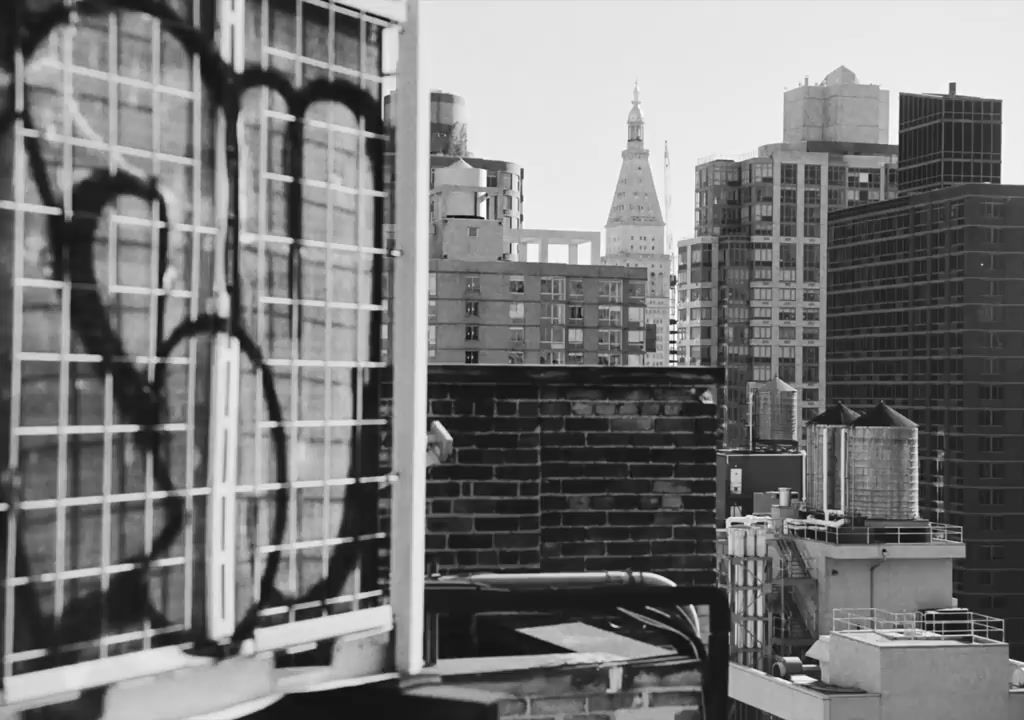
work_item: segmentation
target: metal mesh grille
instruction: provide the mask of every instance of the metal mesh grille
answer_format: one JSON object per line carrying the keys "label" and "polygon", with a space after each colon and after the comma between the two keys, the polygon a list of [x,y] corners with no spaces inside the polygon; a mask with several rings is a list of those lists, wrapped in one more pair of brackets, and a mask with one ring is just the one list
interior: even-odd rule
{"label": "metal mesh grille", "polygon": [[[0,383],[10,379],[10,397],[0,397],[0,427],[14,482],[4,483],[3,675],[173,643],[191,643],[202,636],[207,593],[205,571],[211,339],[203,334],[184,340],[162,359],[157,350],[176,326],[210,311],[215,243],[223,242],[217,181],[226,171],[216,157],[218,109],[196,59],[153,16],[119,11],[92,15],[83,11],[46,38],[28,60],[13,50],[13,108],[0,103],[0,161],[0,210],[0,236],[14,238],[0,249]],[[391,479],[378,453],[383,425],[375,387],[380,360],[381,274],[387,259],[380,233],[380,136],[366,131],[367,121],[337,102],[315,102],[306,112],[300,153],[288,149],[289,108],[278,94],[259,88],[245,94],[239,132],[240,162],[241,323],[261,351],[281,404],[281,418],[271,418],[259,368],[243,361],[238,449],[237,610],[240,618],[255,606],[268,555],[281,551],[273,597],[264,596],[260,624],[314,613],[341,612],[380,603],[374,558],[384,537],[375,522],[379,490]],[[380,100],[382,26],[366,16],[312,0],[251,0],[245,4],[245,55],[250,64],[281,70],[296,89],[316,78],[346,77]],[[61,217],[85,223],[83,182],[96,170],[151,178],[154,198],[119,197],[101,210],[90,251],[59,249],[53,238]],[[277,459],[271,435],[283,428],[288,507],[285,536],[273,545]],[[215,2],[179,0],[166,4],[187,24],[203,30],[212,49]],[[173,520],[178,507],[188,519],[139,580],[138,567]],[[162,376],[163,401],[157,418],[145,415],[145,398]],[[33,180],[33,146],[44,161],[49,190]],[[301,249],[291,242],[298,207]],[[297,175],[304,177],[299,202],[291,193]],[[32,2],[32,12],[61,3]]]}
{"label": "metal mesh grille", "polygon": [[[375,559],[384,534],[376,522],[376,494],[365,487],[389,482],[387,467],[382,467],[378,450],[386,419],[381,417],[375,378],[382,366],[379,330],[383,310],[380,277],[386,257],[377,214],[385,193],[376,190],[384,136],[370,131],[351,110],[337,103],[315,103],[306,111],[300,157],[287,150],[293,114],[280,96],[262,88],[247,96],[243,116],[246,153],[243,274],[248,284],[250,323],[262,340],[281,400],[290,450],[291,522],[282,546],[280,585],[291,595],[305,595],[330,572],[332,556],[347,578],[327,605],[330,612],[374,605],[380,596]],[[247,0],[246,61],[285,72],[296,87],[315,78],[347,77],[366,88],[379,104],[381,96],[381,25],[323,3],[288,0]],[[259,578],[261,563],[272,548],[268,524],[273,512],[266,492],[276,490],[271,429],[255,373],[244,379],[239,482],[252,492],[243,510],[240,562],[255,562],[257,572],[240,571],[239,578]],[[289,294],[289,258],[288,195],[298,174],[302,174],[300,293]],[[299,617],[322,611],[321,596],[295,606]],[[254,601],[251,589],[239,583],[239,613]],[[268,608],[264,615],[269,623],[285,617],[280,608]]]}

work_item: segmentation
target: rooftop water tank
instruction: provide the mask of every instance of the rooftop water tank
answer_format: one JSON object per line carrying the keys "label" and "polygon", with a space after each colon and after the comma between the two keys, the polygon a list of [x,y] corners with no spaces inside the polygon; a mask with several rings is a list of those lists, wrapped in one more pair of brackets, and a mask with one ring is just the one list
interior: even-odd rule
{"label": "rooftop water tank", "polygon": [[[464,160],[460,158],[449,166],[434,170],[434,189],[444,193],[444,217],[465,217],[476,218],[483,217],[483,203],[486,197],[486,171],[472,166]],[[458,186],[447,191],[443,186]],[[480,188],[475,190],[469,188]]]}
{"label": "rooftop water tank", "polygon": [[794,443],[798,442],[798,416],[799,406],[797,390],[777,377],[769,382],[753,384],[755,412],[754,439],[759,442],[775,442]]}
{"label": "rooftop water tank", "polygon": [[[848,426],[860,417],[859,413],[839,401],[809,421],[805,431],[806,458],[805,473],[805,501],[808,508],[815,510],[837,509],[840,504],[840,453],[842,449],[842,439],[840,430]],[[828,487],[825,486],[825,476],[828,476]]]}
{"label": "rooftop water tank", "polygon": [[916,424],[882,402],[852,422],[847,430],[846,453],[846,511],[847,515],[878,519],[901,520],[919,518],[919,501],[918,428]]}

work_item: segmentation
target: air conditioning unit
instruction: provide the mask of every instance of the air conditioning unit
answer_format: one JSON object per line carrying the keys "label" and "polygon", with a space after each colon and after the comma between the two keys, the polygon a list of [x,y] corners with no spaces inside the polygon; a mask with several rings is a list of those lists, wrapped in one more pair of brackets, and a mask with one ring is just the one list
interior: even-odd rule
{"label": "air conditioning unit", "polygon": [[964,636],[973,634],[973,615],[971,611],[958,608],[945,608],[923,611],[922,630],[946,636]]}

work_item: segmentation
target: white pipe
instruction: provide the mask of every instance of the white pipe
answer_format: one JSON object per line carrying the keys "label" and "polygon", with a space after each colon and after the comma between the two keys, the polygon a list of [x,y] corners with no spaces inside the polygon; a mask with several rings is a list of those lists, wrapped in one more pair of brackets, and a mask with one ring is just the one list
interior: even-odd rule
{"label": "white pipe", "polygon": [[845,514],[847,505],[847,488],[846,465],[847,430],[845,427],[838,430],[838,454],[839,490],[840,495],[839,502],[839,510]]}
{"label": "white pipe", "polygon": [[429,136],[429,101],[421,42],[419,0],[407,0],[407,17],[400,33],[396,101],[396,249],[401,253],[395,264],[393,338],[393,466],[399,478],[393,489],[391,528],[390,594],[395,626],[394,660],[396,670],[403,675],[415,675],[423,669],[425,550],[427,419],[427,327],[428,263],[426,230],[428,223],[428,169],[426,161]]}
{"label": "white pipe", "polygon": [[[847,523],[847,518],[842,518],[838,520],[821,520],[814,518],[807,518],[802,521],[805,527],[838,528],[845,526]],[[786,520],[787,523],[792,521]]]}
{"label": "white pipe", "polygon": [[801,491],[800,500],[806,507],[807,497],[807,451],[801,451]]}
{"label": "white pipe", "polygon": [[829,456],[828,427],[823,425],[821,428],[821,443],[822,465],[822,510],[827,512],[829,505]]}
{"label": "white pipe", "polygon": [[755,446],[754,415],[754,405],[756,392],[749,383],[747,389],[748,413],[748,450],[753,451]]}

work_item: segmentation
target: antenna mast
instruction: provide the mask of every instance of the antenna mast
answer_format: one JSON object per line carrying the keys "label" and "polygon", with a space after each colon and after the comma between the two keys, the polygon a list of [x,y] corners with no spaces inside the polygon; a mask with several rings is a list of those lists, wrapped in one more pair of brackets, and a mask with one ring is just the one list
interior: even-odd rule
{"label": "antenna mast", "polygon": [[671,197],[670,174],[670,164],[668,143],[666,139],[664,149],[664,175],[663,179],[665,203],[665,223],[666,227],[665,238],[668,248],[667,254],[673,255],[673,250],[671,224]]}

